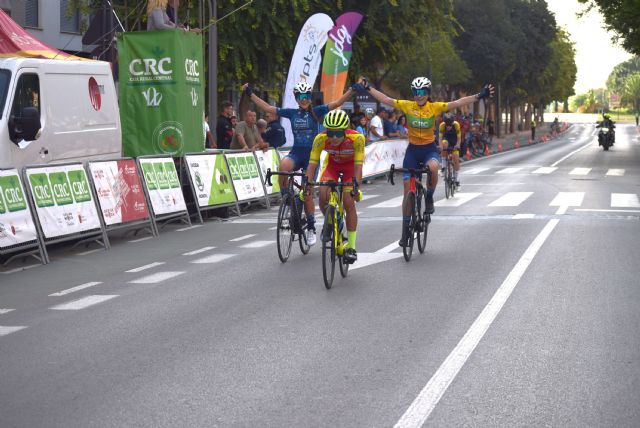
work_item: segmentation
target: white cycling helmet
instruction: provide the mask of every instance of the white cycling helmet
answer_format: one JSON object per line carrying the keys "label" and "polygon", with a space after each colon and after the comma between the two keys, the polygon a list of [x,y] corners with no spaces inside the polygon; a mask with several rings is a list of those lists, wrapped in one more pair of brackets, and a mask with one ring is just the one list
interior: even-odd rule
{"label": "white cycling helmet", "polygon": [[431,82],[428,78],[424,77],[417,77],[412,81],[411,85],[411,89],[427,89],[430,93],[431,87]]}
{"label": "white cycling helmet", "polygon": [[308,93],[312,91],[312,86],[308,83],[305,81],[300,81],[295,85],[293,90],[294,94],[301,93]]}

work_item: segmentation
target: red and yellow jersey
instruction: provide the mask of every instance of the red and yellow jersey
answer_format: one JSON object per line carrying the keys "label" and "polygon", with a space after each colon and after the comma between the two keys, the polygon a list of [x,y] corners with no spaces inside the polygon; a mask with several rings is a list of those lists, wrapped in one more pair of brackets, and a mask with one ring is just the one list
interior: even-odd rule
{"label": "red and yellow jersey", "polygon": [[341,143],[334,145],[329,142],[326,132],[319,133],[314,139],[312,149],[310,156],[309,163],[318,164],[320,159],[321,152],[326,150],[327,154],[324,163],[331,162],[342,165],[345,164],[355,164],[353,165],[363,164],[364,159],[365,137],[361,134],[348,128],[345,132],[345,138]]}
{"label": "red and yellow jersey", "polygon": [[448,111],[448,103],[438,102],[427,102],[424,106],[419,106],[415,101],[403,100],[395,100],[394,106],[404,112],[407,118],[408,138],[410,144],[419,145],[425,145],[434,143],[435,139],[435,118],[441,113]]}

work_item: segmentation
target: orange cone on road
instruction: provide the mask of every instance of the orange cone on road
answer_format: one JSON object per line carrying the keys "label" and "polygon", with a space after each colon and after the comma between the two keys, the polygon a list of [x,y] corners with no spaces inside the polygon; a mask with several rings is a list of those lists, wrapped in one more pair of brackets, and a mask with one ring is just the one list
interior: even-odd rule
{"label": "orange cone on road", "polygon": [[468,146],[466,152],[465,156],[466,160],[470,160],[471,158],[470,148]]}
{"label": "orange cone on road", "polygon": [[490,155],[490,153],[488,145],[485,145],[484,155],[486,156]]}
{"label": "orange cone on road", "polygon": [[499,142],[497,148],[498,146],[498,151],[499,153],[502,152],[503,148],[502,143]]}
{"label": "orange cone on road", "polygon": [[518,140],[517,139],[514,143],[514,148],[516,149],[520,148],[520,144]]}
{"label": "orange cone on road", "polygon": [[531,139],[532,138],[528,139],[528,145],[529,145],[533,144],[533,140]]}

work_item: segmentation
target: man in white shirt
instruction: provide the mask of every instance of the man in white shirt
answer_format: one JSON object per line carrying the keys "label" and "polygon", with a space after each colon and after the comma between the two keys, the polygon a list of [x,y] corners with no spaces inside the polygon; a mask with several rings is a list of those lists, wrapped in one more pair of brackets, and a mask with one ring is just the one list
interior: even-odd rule
{"label": "man in white shirt", "polygon": [[380,115],[387,110],[383,107],[379,107],[375,116],[371,120],[369,124],[369,141],[373,142],[385,139],[384,132],[383,121]]}

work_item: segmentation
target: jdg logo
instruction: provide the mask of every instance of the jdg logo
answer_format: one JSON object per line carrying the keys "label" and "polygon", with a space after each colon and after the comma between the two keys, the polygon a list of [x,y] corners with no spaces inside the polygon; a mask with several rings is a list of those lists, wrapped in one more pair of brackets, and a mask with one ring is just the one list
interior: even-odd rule
{"label": "jdg logo", "polygon": [[154,190],[158,189],[158,184],[156,179],[156,175],[152,163],[141,163],[146,183],[149,190]]}
{"label": "jdg logo", "polygon": [[180,186],[180,182],[178,178],[175,166],[172,162],[165,162],[164,165],[165,174],[171,188],[179,188]]}
{"label": "jdg logo", "polygon": [[13,175],[13,176],[0,177],[0,188],[4,197],[9,212],[14,212],[26,209],[26,203],[23,192],[21,188],[19,180],[17,176]]}
{"label": "jdg logo", "polygon": [[53,193],[54,198],[58,206],[72,204],[73,200],[68,179],[65,172],[58,172],[49,174],[49,179],[52,185]]}
{"label": "jdg logo", "polygon": [[162,164],[163,163],[154,163],[153,166],[155,173],[157,182],[160,189],[169,189],[170,185],[166,175],[166,173]]}
{"label": "jdg logo", "polygon": [[84,171],[80,170],[77,170],[68,172],[68,177],[71,184],[72,193],[75,200],[77,203],[91,201],[91,195],[89,187]]}
{"label": "jdg logo", "polygon": [[29,175],[29,180],[35,200],[37,207],[43,208],[56,205],[53,198],[53,193],[51,187],[47,174],[43,173],[37,173]]}

